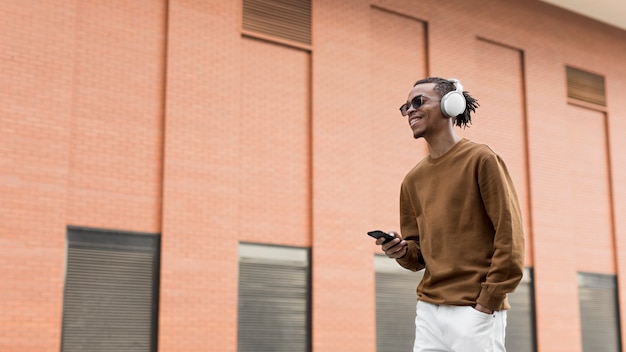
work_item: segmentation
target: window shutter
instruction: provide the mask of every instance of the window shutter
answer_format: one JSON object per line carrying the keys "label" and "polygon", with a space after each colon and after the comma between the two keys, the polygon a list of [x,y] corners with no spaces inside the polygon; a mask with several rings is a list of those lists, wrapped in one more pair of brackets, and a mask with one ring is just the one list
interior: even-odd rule
{"label": "window shutter", "polygon": [[384,256],[378,255],[374,257],[376,301],[376,352],[412,351],[415,335],[415,315],[417,299],[416,289],[423,275],[423,270],[416,273],[400,267],[395,261]]}
{"label": "window shutter", "polygon": [[156,351],[156,327],[158,296],[158,258],[159,236],[121,233],[78,229],[73,228],[68,230],[68,243],[65,288],[64,297],[61,352],[137,351]]}
{"label": "window shutter", "polygon": [[613,275],[609,275],[589,273],[578,273],[578,279],[580,306],[580,313],[582,333],[583,351],[590,352],[608,352],[621,351],[619,320],[616,277]]}
{"label": "window shutter", "polygon": [[243,0],[243,28],[244,30],[307,45],[311,45],[311,0]]}
{"label": "window shutter", "polygon": [[244,244],[240,244],[238,320],[238,351],[263,352],[288,352],[309,351],[310,329],[309,299],[310,295],[308,253],[305,249]]}
{"label": "window shutter", "polygon": [[507,325],[505,342],[507,351],[522,352],[532,352],[536,350],[535,325],[534,295],[532,275],[532,270],[527,267],[524,271],[524,277],[514,293],[509,294],[508,297],[511,308],[507,313]]}
{"label": "window shutter", "polygon": [[606,106],[605,85],[605,80],[603,76],[595,74],[568,66],[566,68],[567,77],[568,97],[579,100],[603,106]]}

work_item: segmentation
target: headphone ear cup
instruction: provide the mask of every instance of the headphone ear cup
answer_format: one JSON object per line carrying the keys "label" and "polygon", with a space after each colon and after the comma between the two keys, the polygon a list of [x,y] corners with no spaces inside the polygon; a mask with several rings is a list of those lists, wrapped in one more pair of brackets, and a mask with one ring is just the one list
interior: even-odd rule
{"label": "headphone ear cup", "polygon": [[451,91],[444,95],[440,102],[440,106],[442,111],[445,116],[451,118],[463,113],[466,108],[466,100],[462,93],[457,91]]}

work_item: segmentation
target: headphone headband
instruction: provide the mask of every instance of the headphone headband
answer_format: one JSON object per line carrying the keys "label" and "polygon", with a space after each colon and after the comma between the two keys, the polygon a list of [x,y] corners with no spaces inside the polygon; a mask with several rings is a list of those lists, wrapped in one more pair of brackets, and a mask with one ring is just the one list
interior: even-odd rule
{"label": "headphone headband", "polygon": [[456,91],[462,93],[463,91],[463,87],[458,79],[453,78],[449,78],[451,79],[447,80],[455,85]]}

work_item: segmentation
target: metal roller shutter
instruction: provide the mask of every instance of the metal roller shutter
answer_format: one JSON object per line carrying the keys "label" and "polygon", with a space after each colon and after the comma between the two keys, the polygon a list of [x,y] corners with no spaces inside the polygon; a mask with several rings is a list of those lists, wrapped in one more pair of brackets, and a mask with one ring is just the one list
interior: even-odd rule
{"label": "metal roller shutter", "polygon": [[376,282],[376,351],[381,352],[409,351],[413,349],[415,333],[415,310],[417,301],[416,288],[423,275],[423,271],[416,273],[400,267],[395,261],[383,256],[375,256],[374,263],[376,274],[375,278]]}
{"label": "metal roller shutter", "polygon": [[619,309],[618,305],[616,277],[613,275],[609,275],[589,273],[578,273],[578,277],[580,308],[581,330],[582,328],[583,351],[596,352],[614,352],[621,351],[620,331],[619,322]]}
{"label": "metal roller shutter", "polygon": [[145,235],[70,228],[68,232],[68,243],[63,315],[62,340],[61,352],[138,351],[156,351],[156,313],[158,301],[158,257],[159,235]]}
{"label": "metal roller shutter", "polygon": [[536,352],[535,323],[534,296],[532,274],[532,270],[527,268],[524,272],[524,276],[522,281],[514,293],[507,295],[512,308],[507,313],[507,324],[505,344],[507,352]]}
{"label": "metal roller shutter", "polygon": [[310,350],[310,295],[308,251],[304,249],[242,244],[240,248],[238,317],[238,351],[266,352],[293,352]]}

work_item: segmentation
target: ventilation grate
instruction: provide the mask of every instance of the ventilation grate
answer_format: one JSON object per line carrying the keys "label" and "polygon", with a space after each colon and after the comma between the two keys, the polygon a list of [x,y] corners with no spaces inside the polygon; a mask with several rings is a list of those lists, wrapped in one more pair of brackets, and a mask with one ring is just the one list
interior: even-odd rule
{"label": "ventilation grate", "polygon": [[248,31],[282,39],[307,45],[311,45],[311,0],[243,0],[243,30]]}
{"label": "ventilation grate", "polygon": [[603,106],[606,106],[605,85],[605,78],[602,76],[568,66],[566,67],[567,77],[568,97],[586,102]]}

